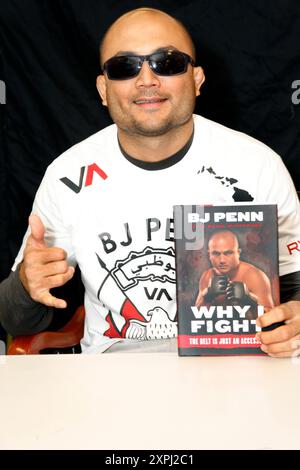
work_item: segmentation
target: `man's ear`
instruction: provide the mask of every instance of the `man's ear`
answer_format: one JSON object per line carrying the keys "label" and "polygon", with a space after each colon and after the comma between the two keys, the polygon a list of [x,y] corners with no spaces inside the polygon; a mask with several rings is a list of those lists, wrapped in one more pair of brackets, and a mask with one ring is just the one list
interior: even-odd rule
{"label": "man's ear", "polygon": [[96,86],[99,94],[102,100],[102,104],[105,106],[107,106],[106,92],[106,84],[104,75],[99,75],[97,78],[96,82]]}
{"label": "man's ear", "polygon": [[194,67],[193,72],[194,76],[195,90],[196,96],[199,96],[201,87],[205,80],[205,75],[203,70],[202,67],[198,66],[196,67]]}

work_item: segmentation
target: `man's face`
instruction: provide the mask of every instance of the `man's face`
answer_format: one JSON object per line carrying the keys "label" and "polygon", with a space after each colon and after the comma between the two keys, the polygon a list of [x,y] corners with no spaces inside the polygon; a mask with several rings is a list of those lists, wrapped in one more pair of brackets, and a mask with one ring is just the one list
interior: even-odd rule
{"label": "man's face", "polygon": [[[112,118],[119,128],[126,133],[147,136],[154,136],[163,135],[171,129],[181,126],[191,120],[195,104],[195,98],[204,79],[203,70],[199,67],[193,68],[189,63],[187,73],[175,76],[158,76],[150,68],[148,62],[144,62],[141,70],[138,76],[125,80],[109,80],[106,75],[98,76],[97,85],[103,101],[103,105],[107,105]],[[177,49],[192,56],[192,47],[183,29],[175,22],[166,16],[141,13],[123,19],[113,26],[105,41],[102,53],[102,63],[116,55],[125,55],[129,53],[136,55],[147,55],[163,48],[170,49]]]}
{"label": "man's face", "polygon": [[240,250],[238,246],[237,240],[235,238],[225,234],[226,235],[217,235],[210,240],[208,249],[209,253],[209,258],[214,269],[216,273],[220,275],[225,274],[229,275],[238,267],[240,260]]}

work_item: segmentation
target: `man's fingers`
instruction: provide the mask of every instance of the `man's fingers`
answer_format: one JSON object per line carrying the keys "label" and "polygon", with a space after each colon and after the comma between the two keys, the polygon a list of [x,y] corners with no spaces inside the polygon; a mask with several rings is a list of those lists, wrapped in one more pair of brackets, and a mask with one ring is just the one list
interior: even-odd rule
{"label": "man's fingers", "polygon": [[265,328],[278,322],[284,322],[279,326],[269,331],[265,330],[257,333],[257,336],[261,342],[261,349],[271,357],[290,357],[295,355],[299,355],[300,351],[300,319],[299,310],[300,306],[299,301],[290,301],[274,308],[267,312],[257,319],[257,323],[260,327]]}
{"label": "man's fingers", "polygon": [[268,345],[274,343],[280,343],[288,341],[295,337],[299,334],[300,325],[300,321],[298,312],[299,308],[299,302],[295,301],[290,301],[272,309],[261,316],[257,319],[257,323],[261,328],[267,327],[277,322],[285,322],[285,324],[270,331],[263,331],[257,334],[263,344]]}
{"label": "man's fingers", "polygon": [[288,341],[295,337],[299,331],[299,326],[298,328],[295,322],[291,322],[270,331],[256,333],[262,343],[265,345],[268,345],[274,343],[280,343]]}
{"label": "man's fingers", "polygon": [[56,298],[48,291],[47,291],[40,295],[40,299],[39,302],[49,307],[60,309],[66,308],[67,304],[65,300]]}
{"label": "man's fingers", "polygon": [[42,266],[40,272],[43,277],[53,276],[61,274],[65,274],[69,271],[69,266],[67,260],[62,260],[64,261],[56,261],[50,262]]}
{"label": "man's fingers", "polygon": [[27,291],[34,289],[42,282],[45,277],[57,274],[65,274],[68,270],[68,265],[66,260],[67,254],[63,249],[54,247],[53,248],[33,249],[28,250],[24,257],[24,260],[21,265],[20,272],[20,277],[23,284]]}
{"label": "man's fingers", "polygon": [[31,235],[29,236],[27,244],[31,246],[35,245],[34,246],[42,248],[42,247],[46,247],[46,244],[44,239],[45,235],[45,228],[39,216],[35,215],[36,214],[31,214],[29,218],[29,224],[31,231]]}
{"label": "man's fingers", "polygon": [[57,247],[53,247],[43,250],[43,253],[41,253],[41,261],[44,263],[50,263],[52,262],[66,260],[67,256],[67,254],[65,250],[61,248]]}
{"label": "man's fingers", "polygon": [[31,246],[30,249],[27,249],[24,257],[24,261],[26,261],[26,265],[32,265],[35,267],[38,265],[44,265],[52,262],[65,260],[67,257],[67,253],[62,248],[56,247],[50,247],[35,249]]}
{"label": "man's fingers", "polygon": [[46,284],[49,289],[59,287],[65,284],[66,283],[73,277],[75,270],[74,268],[70,266],[65,274],[56,274],[51,276],[47,276],[45,279]]}
{"label": "man's fingers", "polygon": [[29,292],[32,299],[45,305],[51,307],[60,308],[64,308],[68,305],[64,300],[58,299],[51,294],[50,291],[51,288],[59,287],[63,285],[70,280],[73,276],[75,271],[74,267],[70,266],[65,274],[59,274],[51,276],[45,277],[42,282],[39,286],[31,286]]}
{"label": "man's fingers", "polygon": [[273,323],[280,322],[290,319],[293,315],[293,313],[291,309],[288,305],[289,304],[282,304],[281,306],[275,307],[268,311],[267,311],[262,315],[258,317],[256,322],[259,327],[263,328],[272,325]]}
{"label": "man's fingers", "polygon": [[291,357],[298,358],[300,355],[300,336],[298,335],[297,337],[292,339],[290,342],[286,343],[286,348],[290,345],[290,349],[286,349],[285,348],[281,350],[278,344],[276,344],[276,349],[271,348],[271,345],[266,348],[266,347],[262,348],[262,350],[268,354],[270,356],[276,358],[284,358]]}
{"label": "man's fingers", "polygon": [[261,345],[261,349],[265,352],[269,354],[286,353],[290,353],[295,350],[299,348],[300,348],[300,335],[297,335],[289,340],[279,343],[263,344]]}
{"label": "man's fingers", "polygon": [[[291,351],[289,352],[273,353],[268,353],[269,356],[275,358],[286,358],[291,357],[292,352]],[[294,351],[293,351],[294,353],[296,352]],[[297,353],[296,356],[298,356]]]}

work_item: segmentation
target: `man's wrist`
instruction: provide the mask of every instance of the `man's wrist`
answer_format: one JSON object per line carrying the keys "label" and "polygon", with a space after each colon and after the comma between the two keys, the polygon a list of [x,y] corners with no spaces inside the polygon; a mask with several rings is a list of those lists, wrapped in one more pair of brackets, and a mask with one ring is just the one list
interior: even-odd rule
{"label": "man's wrist", "polygon": [[22,300],[22,304],[23,303],[27,305],[29,306],[38,303],[32,299],[25,285],[27,281],[22,279],[26,279],[26,277],[24,278],[24,271],[23,263],[20,263],[17,267],[15,272],[13,276],[15,277],[15,287],[17,291],[19,298],[19,300]]}
{"label": "man's wrist", "polygon": [[25,273],[23,261],[17,266],[16,272],[17,270],[19,278],[19,279],[23,288],[27,293],[29,296],[29,288],[27,283],[27,279]]}

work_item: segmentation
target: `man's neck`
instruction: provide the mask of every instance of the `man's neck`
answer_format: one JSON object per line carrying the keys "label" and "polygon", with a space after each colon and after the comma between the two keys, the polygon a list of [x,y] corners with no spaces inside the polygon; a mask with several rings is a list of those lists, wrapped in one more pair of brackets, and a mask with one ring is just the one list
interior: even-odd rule
{"label": "man's neck", "polygon": [[151,136],[151,137],[134,134],[129,135],[119,127],[118,132],[118,136],[119,142],[122,148],[127,154],[136,159],[148,162],[157,162],[166,159],[180,150],[187,142],[190,138],[193,132],[193,117],[187,123],[180,127],[172,129],[164,135],[158,136]]}

